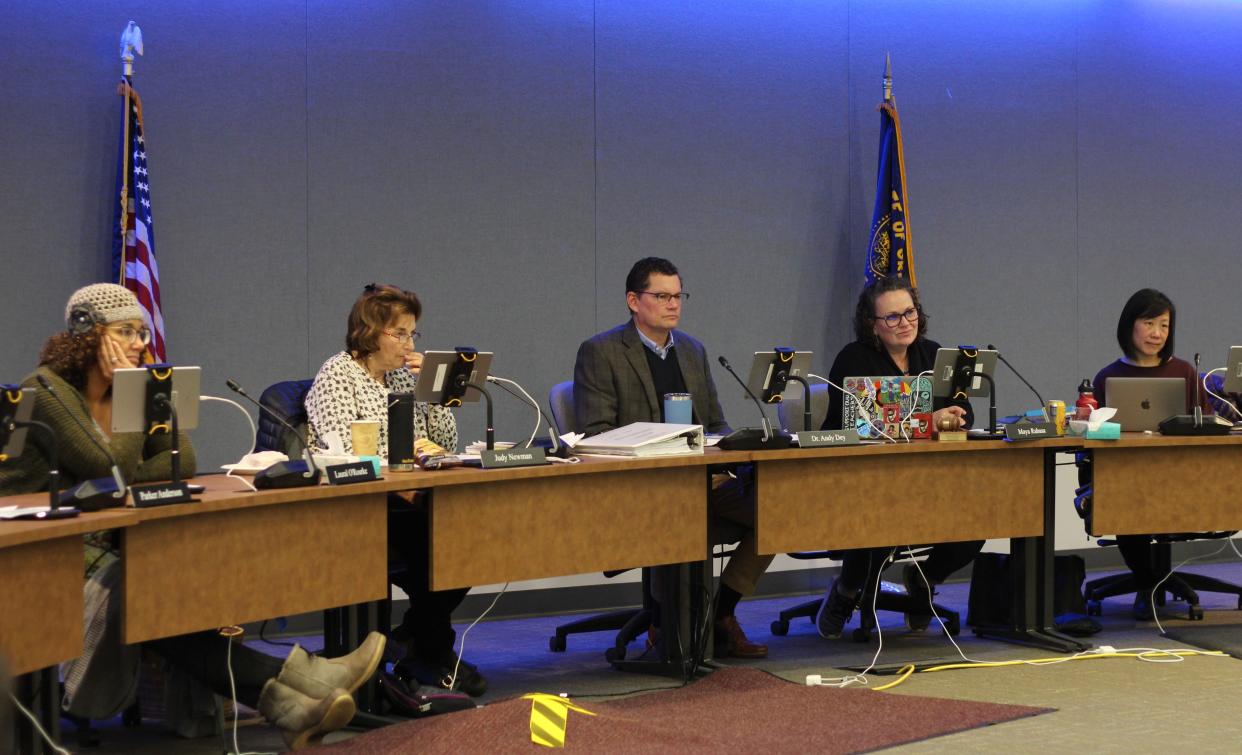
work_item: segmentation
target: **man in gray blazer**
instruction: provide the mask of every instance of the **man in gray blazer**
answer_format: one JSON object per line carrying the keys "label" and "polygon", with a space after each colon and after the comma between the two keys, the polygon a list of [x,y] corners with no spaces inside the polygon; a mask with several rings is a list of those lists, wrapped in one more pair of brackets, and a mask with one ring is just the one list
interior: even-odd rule
{"label": "man in gray blazer", "polygon": [[[729,433],[702,343],[677,328],[683,303],[690,296],[682,290],[680,274],[670,261],[650,256],[635,263],[626,279],[626,301],[631,314],[631,320],[581,343],[575,363],[573,396],[577,430],[590,436],[634,422],[662,422],[664,393],[690,393],[694,423],[703,425],[708,433]],[[753,593],[758,580],[773,558],[757,554],[754,532],[753,488],[749,469],[743,469],[736,478],[726,474],[714,474],[711,504],[713,515],[742,526],[745,530],[721,577],[716,603],[716,654],[756,659],[768,655],[766,646],[749,641],[733,614],[740,597]]]}

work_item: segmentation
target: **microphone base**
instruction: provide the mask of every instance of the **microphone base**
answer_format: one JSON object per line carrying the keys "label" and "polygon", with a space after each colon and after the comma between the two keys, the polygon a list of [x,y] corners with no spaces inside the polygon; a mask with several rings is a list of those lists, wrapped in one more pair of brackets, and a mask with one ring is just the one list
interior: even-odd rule
{"label": "microphone base", "polygon": [[1213,414],[1204,414],[1202,418],[1202,424],[1196,427],[1194,415],[1177,415],[1169,418],[1159,423],[1159,431],[1162,435],[1173,436],[1215,436],[1226,435],[1231,432],[1233,424]]}
{"label": "microphone base", "polygon": [[776,450],[791,448],[792,438],[788,433],[781,431],[773,431],[767,440],[763,439],[764,431],[760,428],[742,428],[724,437],[716,445],[723,450]]}
{"label": "microphone base", "polygon": [[256,474],[254,478],[254,486],[258,489],[276,489],[315,486],[319,484],[321,473],[319,469],[315,469],[312,476],[307,477],[308,465],[304,460],[278,462]]}
{"label": "microphone base", "polygon": [[1004,432],[997,432],[996,431],[979,433],[967,432],[966,436],[967,440],[980,441],[1003,441],[1008,439]]}
{"label": "microphone base", "polygon": [[111,478],[100,478],[85,481],[70,489],[63,491],[59,494],[58,501],[61,506],[68,506],[87,512],[96,511],[104,509],[124,506],[126,502],[125,491],[118,491],[115,480]]}

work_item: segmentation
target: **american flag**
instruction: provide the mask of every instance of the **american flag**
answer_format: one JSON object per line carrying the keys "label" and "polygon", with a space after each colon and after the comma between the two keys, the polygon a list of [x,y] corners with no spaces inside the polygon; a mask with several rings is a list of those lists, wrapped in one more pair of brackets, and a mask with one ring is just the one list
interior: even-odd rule
{"label": "american flag", "polygon": [[153,336],[148,349],[157,362],[165,362],[165,337],[160,295],[158,266],[156,260],[147,157],[143,126],[141,101],[129,82],[122,80],[119,92],[128,104],[128,128],[123,132],[118,169],[117,193],[125,206],[124,228],[122,228],[119,207],[113,237],[113,274],[118,283],[132,291],[147,314]]}

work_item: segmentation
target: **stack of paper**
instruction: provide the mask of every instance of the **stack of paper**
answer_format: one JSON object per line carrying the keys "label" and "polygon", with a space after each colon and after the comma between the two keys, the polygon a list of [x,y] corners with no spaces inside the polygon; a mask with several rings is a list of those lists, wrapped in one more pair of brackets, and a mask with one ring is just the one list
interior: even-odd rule
{"label": "stack of paper", "polygon": [[704,446],[704,434],[702,425],[638,422],[584,439],[573,447],[574,453],[638,457],[673,455],[702,454]]}

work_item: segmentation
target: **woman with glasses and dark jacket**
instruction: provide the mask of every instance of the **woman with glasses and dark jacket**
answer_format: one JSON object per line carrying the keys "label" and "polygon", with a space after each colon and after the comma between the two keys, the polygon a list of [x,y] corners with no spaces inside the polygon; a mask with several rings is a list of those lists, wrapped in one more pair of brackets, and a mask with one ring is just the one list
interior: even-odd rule
{"label": "woman with glasses and dark jacket", "polygon": [[[360,419],[379,422],[378,450],[387,449],[389,393],[414,393],[424,355],[413,350],[418,339],[417,322],[423,311],[415,293],[384,284],[370,284],[355,302],[347,319],[346,349],[330,357],[320,369],[305,400],[310,428],[318,446],[325,448],[324,435],[334,432],[347,452],[352,453],[351,423]],[[438,591],[429,590],[429,514],[425,501],[415,493],[389,495],[389,547],[404,563],[405,569],[392,576],[392,581],[408,594],[410,606],[393,636],[406,642],[406,655],[393,669],[404,681],[459,690],[476,697],[486,692],[487,682],[475,666],[460,660],[454,651],[455,634],[450,617],[470,588]],[[426,438],[452,454],[459,442],[455,419],[449,408],[418,403],[414,415],[414,438]]]}
{"label": "woman with glasses and dark jacket", "polygon": [[[837,386],[842,386],[848,377],[915,376],[932,369],[939,344],[925,337],[928,319],[921,306],[917,291],[906,279],[882,278],[867,285],[859,296],[854,317],[855,341],[847,345],[837,354],[829,373],[829,379]],[[843,559],[841,573],[829,587],[816,619],[819,634],[827,638],[839,637],[859,600],[859,594],[871,569],[881,567],[891,548],[848,550]],[[921,570],[932,586],[941,583],[957,570],[971,563],[984,544],[982,540],[934,545]],[[961,428],[969,427],[973,418],[969,402],[937,399],[933,405],[932,426],[937,429],[942,421]],[[903,576],[907,591],[921,604],[931,602],[931,588],[913,564],[907,564]],[[829,409],[822,429],[841,430],[844,402],[851,400],[834,387],[829,389]],[[907,614],[906,620],[910,629],[920,631],[928,626],[932,617],[928,614]]]}

